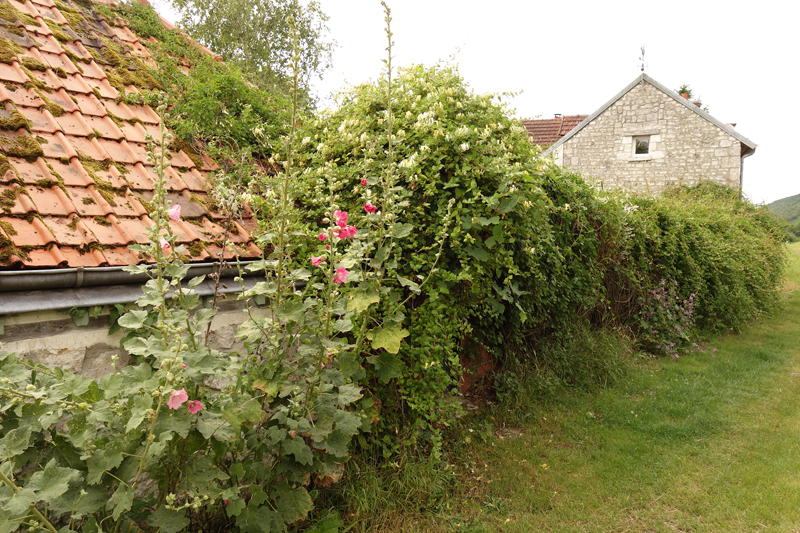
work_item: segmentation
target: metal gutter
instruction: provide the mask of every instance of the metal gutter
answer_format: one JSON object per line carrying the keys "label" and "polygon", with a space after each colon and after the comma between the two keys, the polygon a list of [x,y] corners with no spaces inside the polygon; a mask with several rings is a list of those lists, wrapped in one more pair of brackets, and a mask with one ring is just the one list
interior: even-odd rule
{"label": "metal gutter", "polygon": [[[93,268],[70,268],[66,269],[13,271],[0,272],[0,315],[70,309],[74,307],[85,307],[132,303],[142,296],[142,287],[150,278],[146,275],[133,275],[117,267],[97,267]],[[236,267],[222,270],[219,293],[226,294],[241,292],[241,283],[232,280],[240,274]],[[217,263],[191,264],[186,280],[203,275],[209,275],[218,267]],[[214,295],[215,282],[211,279],[206,279],[193,289],[202,296]],[[243,273],[246,290],[265,278],[258,273]],[[240,262],[244,267],[257,261]]]}
{"label": "metal gutter", "polygon": [[[135,275],[125,271],[121,265],[113,267],[73,268],[65,268],[45,270],[28,270],[0,271],[0,293],[5,292],[105,286],[111,285],[142,284],[150,278],[144,274]],[[190,278],[210,274],[218,267],[218,263],[200,263],[192,264],[186,277]],[[234,277],[236,268],[223,270],[222,277]],[[244,261],[240,263],[244,267],[256,261]]]}

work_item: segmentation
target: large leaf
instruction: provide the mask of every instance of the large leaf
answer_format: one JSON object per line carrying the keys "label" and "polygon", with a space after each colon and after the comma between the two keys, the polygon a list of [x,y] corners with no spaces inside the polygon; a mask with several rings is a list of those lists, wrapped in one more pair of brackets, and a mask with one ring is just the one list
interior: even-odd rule
{"label": "large leaf", "polygon": [[185,528],[190,524],[190,520],[185,517],[185,508],[178,511],[167,509],[162,506],[150,515],[146,521],[151,526],[156,527],[159,533],[177,533]]}
{"label": "large leaf", "polygon": [[376,373],[381,383],[386,384],[393,378],[400,377],[401,373],[401,362],[398,358],[387,352],[384,352],[378,355],[369,357],[366,359],[374,365]]}
{"label": "large leaf", "polygon": [[359,288],[350,292],[347,304],[346,311],[354,311],[360,313],[367,309],[371,304],[380,302],[380,296],[376,288],[372,286],[364,287],[363,284]]}
{"label": "large leaf", "polygon": [[78,481],[83,477],[79,471],[69,468],[58,467],[55,459],[51,459],[46,465],[44,470],[33,474],[28,483],[27,487],[35,490],[39,501],[48,501],[53,500],[65,493],[69,488],[69,483]]}
{"label": "large leaf", "polygon": [[131,329],[138,329],[143,326],[148,314],[147,310],[132,310],[129,311],[118,319],[118,324],[123,327]]}
{"label": "large leaf", "polygon": [[283,483],[275,488],[273,495],[276,501],[277,509],[287,524],[292,524],[305,518],[314,507],[313,502],[308,492],[304,487],[292,488],[287,484]]}
{"label": "large leaf", "polygon": [[294,455],[296,461],[302,464],[311,465],[313,462],[313,455],[311,450],[302,438],[298,437],[290,438],[283,441],[283,449],[285,453]]}
{"label": "large leaf", "polygon": [[466,252],[474,258],[479,261],[485,261],[489,258],[488,254],[485,249],[481,248],[473,247],[465,247],[464,250]]}
{"label": "large leaf", "polygon": [[374,329],[369,332],[368,336],[371,340],[371,344],[374,349],[378,349],[382,348],[392,354],[398,354],[402,339],[408,336],[409,332],[396,325],[392,325]]}

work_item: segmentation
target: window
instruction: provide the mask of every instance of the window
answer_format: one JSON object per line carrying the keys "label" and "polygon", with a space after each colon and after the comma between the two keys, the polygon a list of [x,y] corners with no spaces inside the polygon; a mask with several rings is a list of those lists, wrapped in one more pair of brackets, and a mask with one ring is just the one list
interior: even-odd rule
{"label": "window", "polygon": [[634,155],[646,155],[650,153],[650,136],[639,136],[633,138],[634,144]]}

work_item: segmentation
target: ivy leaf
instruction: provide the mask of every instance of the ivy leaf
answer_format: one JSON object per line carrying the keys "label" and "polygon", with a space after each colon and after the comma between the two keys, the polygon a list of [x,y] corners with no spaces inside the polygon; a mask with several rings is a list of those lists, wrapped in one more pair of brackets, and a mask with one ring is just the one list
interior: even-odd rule
{"label": "ivy leaf", "polygon": [[378,349],[383,348],[388,352],[396,355],[399,351],[402,339],[409,336],[409,332],[396,325],[386,326],[387,327],[375,328],[369,332],[368,337],[371,341],[372,349]]}
{"label": "ivy leaf", "polygon": [[138,329],[143,326],[148,314],[147,310],[132,310],[129,311],[118,319],[118,324],[123,327],[130,329]]}
{"label": "ivy leaf", "polygon": [[485,249],[481,248],[473,247],[465,247],[464,250],[466,252],[474,258],[479,261],[485,261],[489,258],[488,254]]}
{"label": "ivy leaf", "polygon": [[393,378],[401,377],[401,361],[397,358],[387,352],[384,352],[379,355],[368,357],[367,360],[374,365],[376,373],[381,383],[386,384]]}
{"label": "ivy leaf", "polygon": [[185,517],[185,508],[178,511],[168,509],[161,505],[156,511],[152,513],[146,521],[148,525],[158,528],[159,533],[177,533],[185,528],[190,524],[190,520]]}
{"label": "ivy leaf", "polygon": [[380,302],[380,296],[376,288],[372,286],[366,287],[362,285],[359,289],[351,291],[349,295],[349,299],[346,307],[347,311],[354,311],[360,313],[367,309],[371,304]]}
{"label": "ivy leaf", "polygon": [[314,507],[313,502],[308,492],[304,487],[300,487],[292,489],[288,484],[284,483],[275,488],[273,495],[276,501],[277,510],[283,518],[286,524],[292,524],[304,519]]}

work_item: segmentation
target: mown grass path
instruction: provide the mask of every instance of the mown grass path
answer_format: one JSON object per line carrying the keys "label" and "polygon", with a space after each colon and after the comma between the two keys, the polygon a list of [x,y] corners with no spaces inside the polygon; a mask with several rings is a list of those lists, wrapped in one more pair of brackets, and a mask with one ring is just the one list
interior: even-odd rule
{"label": "mown grass path", "polygon": [[510,436],[472,447],[474,504],[438,524],[443,530],[522,532],[541,531],[586,532],[748,532],[753,531],[800,532],[800,243],[790,247],[791,260],[783,309],[737,335],[728,335],[710,342],[705,352],[682,357],[677,362],[664,359],[644,363],[616,386],[591,394],[569,394],[545,408],[533,400],[527,407],[530,416],[516,426],[520,436]]}

